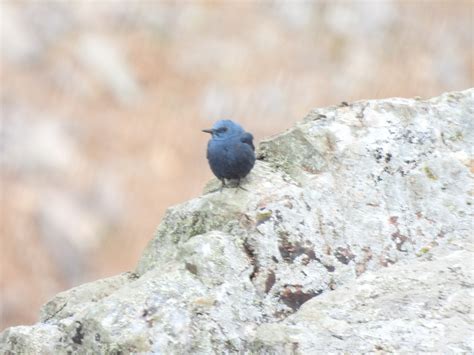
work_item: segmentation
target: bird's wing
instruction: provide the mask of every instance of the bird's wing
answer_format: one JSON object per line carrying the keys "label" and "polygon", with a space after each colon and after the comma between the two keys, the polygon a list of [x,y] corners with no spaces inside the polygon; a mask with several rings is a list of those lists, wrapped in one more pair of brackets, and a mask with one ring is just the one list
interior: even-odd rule
{"label": "bird's wing", "polygon": [[241,142],[249,145],[252,149],[252,150],[256,150],[255,149],[253,142],[253,135],[247,132],[243,134],[240,139]]}

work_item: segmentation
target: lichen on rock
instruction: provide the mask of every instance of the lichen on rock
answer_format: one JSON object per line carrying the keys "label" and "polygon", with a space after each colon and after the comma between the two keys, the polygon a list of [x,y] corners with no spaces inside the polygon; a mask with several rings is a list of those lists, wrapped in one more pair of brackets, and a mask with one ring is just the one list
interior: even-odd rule
{"label": "lichen on rock", "polygon": [[474,89],[426,100],[392,99],[364,101],[314,110],[302,121],[287,131],[262,142],[258,149],[259,160],[242,189],[215,190],[213,181],[202,196],[169,209],[134,272],[80,286],[60,294],[43,307],[40,322],[30,327],[12,327],[0,334],[0,351],[17,353],[228,353],[237,351],[263,353],[373,352],[378,351],[427,352],[470,352],[474,350],[468,336],[472,330],[472,274],[463,269],[472,257],[472,147],[474,143]]}

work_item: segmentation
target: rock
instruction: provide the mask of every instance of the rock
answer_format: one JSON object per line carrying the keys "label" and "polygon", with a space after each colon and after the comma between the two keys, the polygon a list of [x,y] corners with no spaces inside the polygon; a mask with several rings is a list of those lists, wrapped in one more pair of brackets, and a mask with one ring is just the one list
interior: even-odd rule
{"label": "rock", "polygon": [[138,264],[136,273],[98,281],[61,293],[43,308],[40,323],[29,327],[11,327],[0,335],[0,350],[24,353],[123,353],[140,352],[163,353],[225,353],[241,351],[252,353],[309,353],[398,351],[467,352],[474,350],[468,336],[472,329],[472,274],[464,266],[472,259],[472,161],[469,155],[473,143],[474,89],[426,100],[394,99],[366,101],[315,110],[293,128],[260,144],[258,154],[260,159],[242,189],[216,190],[218,182],[214,180],[207,186],[203,196],[169,209]]}
{"label": "rock", "polygon": [[405,260],[391,267],[375,272],[367,273],[332,292],[328,292],[304,304],[297,313],[280,322],[274,322],[261,325],[257,330],[256,344],[266,351],[270,349],[275,353],[289,353],[294,350],[304,354],[320,354],[329,352],[350,353],[355,349],[361,353],[392,352],[399,353],[472,353],[472,336],[474,329],[472,318],[472,306],[474,279],[474,269],[465,266],[472,264],[472,247],[468,250],[458,250],[445,255],[434,254],[419,260]]}

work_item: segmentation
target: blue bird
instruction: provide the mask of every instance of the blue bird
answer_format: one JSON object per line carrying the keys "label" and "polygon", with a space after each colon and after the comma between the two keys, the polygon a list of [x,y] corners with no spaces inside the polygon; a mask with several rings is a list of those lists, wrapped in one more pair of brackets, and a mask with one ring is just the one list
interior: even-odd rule
{"label": "blue bird", "polygon": [[245,132],[243,128],[238,124],[230,120],[219,120],[213,125],[212,129],[204,129],[203,132],[210,133],[212,136],[208,143],[207,150],[207,158],[211,169],[214,174],[222,183],[221,190],[225,186],[225,179],[238,179],[237,187],[240,187],[240,180],[246,176],[250,172],[254,165],[255,161],[253,138],[252,134]]}

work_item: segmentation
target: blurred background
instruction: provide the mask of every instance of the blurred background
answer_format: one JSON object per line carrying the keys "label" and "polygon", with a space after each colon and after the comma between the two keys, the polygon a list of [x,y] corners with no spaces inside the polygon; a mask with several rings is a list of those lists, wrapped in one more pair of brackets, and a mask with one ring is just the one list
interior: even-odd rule
{"label": "blurred background", "polygon": [[8,326],[36,322],[40,306],[58,292],[82,283],[133,269],[143,249],[152,236],[166,208],[199,195],[211,175],[205,156],[208,135],[199,132],[220,118],[233,118],[254,134],[257,141],[286,129],[315,107],[362,99],[391,97],[434,96],[446,91],[466,89],[473,86],[473,1],[287,1],[172,2],[168,1],[17,1],[1,0],[1,44],[0,100],[1,105],[0,158],[1,170],[0,261],[0,331]]}

